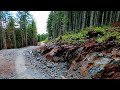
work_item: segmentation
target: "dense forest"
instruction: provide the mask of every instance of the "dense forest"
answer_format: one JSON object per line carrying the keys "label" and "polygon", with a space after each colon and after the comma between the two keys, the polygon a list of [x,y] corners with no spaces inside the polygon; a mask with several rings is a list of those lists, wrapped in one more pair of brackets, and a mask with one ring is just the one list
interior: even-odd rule
{"label": "dense forest", "polygon": [[51,11],[48,17],[47,26],[47,30],[48,34],[37,34],[36,24],[32,16],[29,11],[17,11],[16,17],[10,12],[12,11],[0,11],[0,49],[13,48],[18,48],[30,45],[37,45],[37,42],[44,41],[48,36],[48,40],[57,38],[59,36],[66,35],[64,34],[71,33],[76,33],[83,29],[87,27],[100,26],[109,25],[113,22],[119,21],[120,19],[120,11]]}
{"label": "dense forest", "polygon": [[[46,14],[43,14],[43,17],[38,15],[34,17],[34,11],[33,14],[29,11],[16,11],[16,16],[10,11],[0,11],[0,79],[15,79],[13,78],[20,79],[120,79],[120,11],[51,11],[49,14],[47,19],[43,18]],[[43,26],[47,31],[47,33],[43,33],[39,34],[37,32],[36,21],[38,26],[39,25]],[[39,18],[42,23],[38,22],[38,20],[35,21],[36,17]],[[47,24],[46,28],[43,24]],[[44,20],[47,20],[46,23],[44,23]],[[38,30],[44,30],[43,28]],[[15,49],[9,49],[11,48],[17,48]]]}
{"label": "dense forest", "polygon": [[46,40],[48,38],[48,34],[46,33],[47,34],[42,33],[44,34],[39,34],[37,35],[38,41],[38,42]]}
{"label": "dense forest", "polygon": [[78,32],[83,29],[87,27],[100,26],[106,25],[110,25],[113,22],[119,21],[120,19],[120,11],[51,11],[49,15],[48,21],[47,24],[47,30],[49,34],[48,37],[49,35],[49,40],[52,39],[53,39],[59,36],[66,34],[66,33],[75,32],[75,33]]}
{"label": "dense forest", "polygon": [[32,16],[29,11],[17,11],[16,16],[15,16],[10,12],[12,11],[0,11],[0,49],[17,48],[18,48],[30,45],[36,45],[37,43],[37,33],[36,24]]}

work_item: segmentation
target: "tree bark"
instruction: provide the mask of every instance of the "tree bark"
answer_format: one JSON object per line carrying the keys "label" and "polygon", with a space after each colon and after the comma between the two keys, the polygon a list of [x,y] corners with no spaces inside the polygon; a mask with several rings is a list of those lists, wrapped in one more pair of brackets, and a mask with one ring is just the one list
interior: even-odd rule
{"label": "tree bark", "polygon": [[90,22],[90,29],[93,25],[93,19],[94,11],[91,11]]}
{"label": "tree bark", "polygon": [[2,32],[2,36],[3,40],[4,49],[7,49],[6,40],[5,30],[3,28]]}
{"label": "tree bark", "polygon": [[112,12],[114,11],[110,11],[109,22],[110,25],[112,21]]}
{"label": "tree bark", "polygon": [[15,31],[13,31],[13,35],[14,43],[14,48],[18,47],[16,45],[16,36]]}
{"label": "tree bark", "polygon": [[119,21],[120,13],[120,11],[118,11],[117,10],[116,21]]}
{"label": "tree bark", "polygon": [[101,25],[105,24],[104,23],[103,21],[104,19],[104,12],[103,10],[102,16],[102,20]]}
{"label": "tree bark", "polygon": [[82,23],[82,29],[81,27],[82,31],[85,27],[85,21],[86,17],[85,19],[86,15],[86,11],[83,11]]}
{"label": "tree bark", "polygon": [[105,18],[105,25],[107,25],[108,19],[108,11],[106,11]]}

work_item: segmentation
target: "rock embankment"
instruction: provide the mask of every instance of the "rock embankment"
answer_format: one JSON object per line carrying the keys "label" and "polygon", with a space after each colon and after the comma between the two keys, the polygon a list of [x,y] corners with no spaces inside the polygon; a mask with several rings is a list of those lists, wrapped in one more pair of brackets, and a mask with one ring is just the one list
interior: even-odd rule
{"label": "rock embankment", "polygon": [[114,42],[114,37],[110,37],[107,42],[97,43],[94,41],[94,37],[93,37],[89,39],[88,40],[86,43],[82,44],[70,44],[58,42],[51,44],[47,44],[49,45],[42,46],[36,49],[36,51],[48,61],[57,63],[60,62],[67,62],[68,64],[67,70],[62,74],[63,77],[73,79],[116,79],[120,78],[120,44],[118,44],[115,40]]}

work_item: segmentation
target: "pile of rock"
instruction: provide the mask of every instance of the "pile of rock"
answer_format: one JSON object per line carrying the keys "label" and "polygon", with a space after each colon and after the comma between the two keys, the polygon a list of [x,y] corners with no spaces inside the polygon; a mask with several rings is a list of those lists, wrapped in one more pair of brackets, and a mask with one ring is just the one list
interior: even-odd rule
{"label": "pile of rock", "polygon": [[53,44],[44,46],[41,46],[41,47],[37,49],[37,52],[44,56],[46,59],[46,60],[54,62],[67,62],[69,63],[68,70],[66,74],[61,77],[66,78],[76,78],[99,79],[110,78],[108,79],[115,78],[119,78],[120,76],[120,45],[116,42],[115,42],[113,37],[110,37],[108,40],[108,41],[101,43],[97,43],[93,40],[95,39],[89,39],[86,43],[78,45],[72,45],[64,43],[60,44],[57,41],[57,44]]}

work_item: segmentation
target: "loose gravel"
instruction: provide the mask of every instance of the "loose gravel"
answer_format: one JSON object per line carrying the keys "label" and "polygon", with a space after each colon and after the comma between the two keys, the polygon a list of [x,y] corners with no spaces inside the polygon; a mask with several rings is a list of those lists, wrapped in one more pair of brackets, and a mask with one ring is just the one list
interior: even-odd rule
{"label": "loose gravel", "polygon": [[44,56],[39,55],[41,54],[33,54],[35,53],[35,49],[39,47],[40,46],[31,46],[27,47],[18,49],[8,49],[0,50],[0,79],[61,79],[62,74],[63,76],[64,71],[66,71],[68,66],[67,62],[60,62],[56,63],[48,61],[44,58]]}

